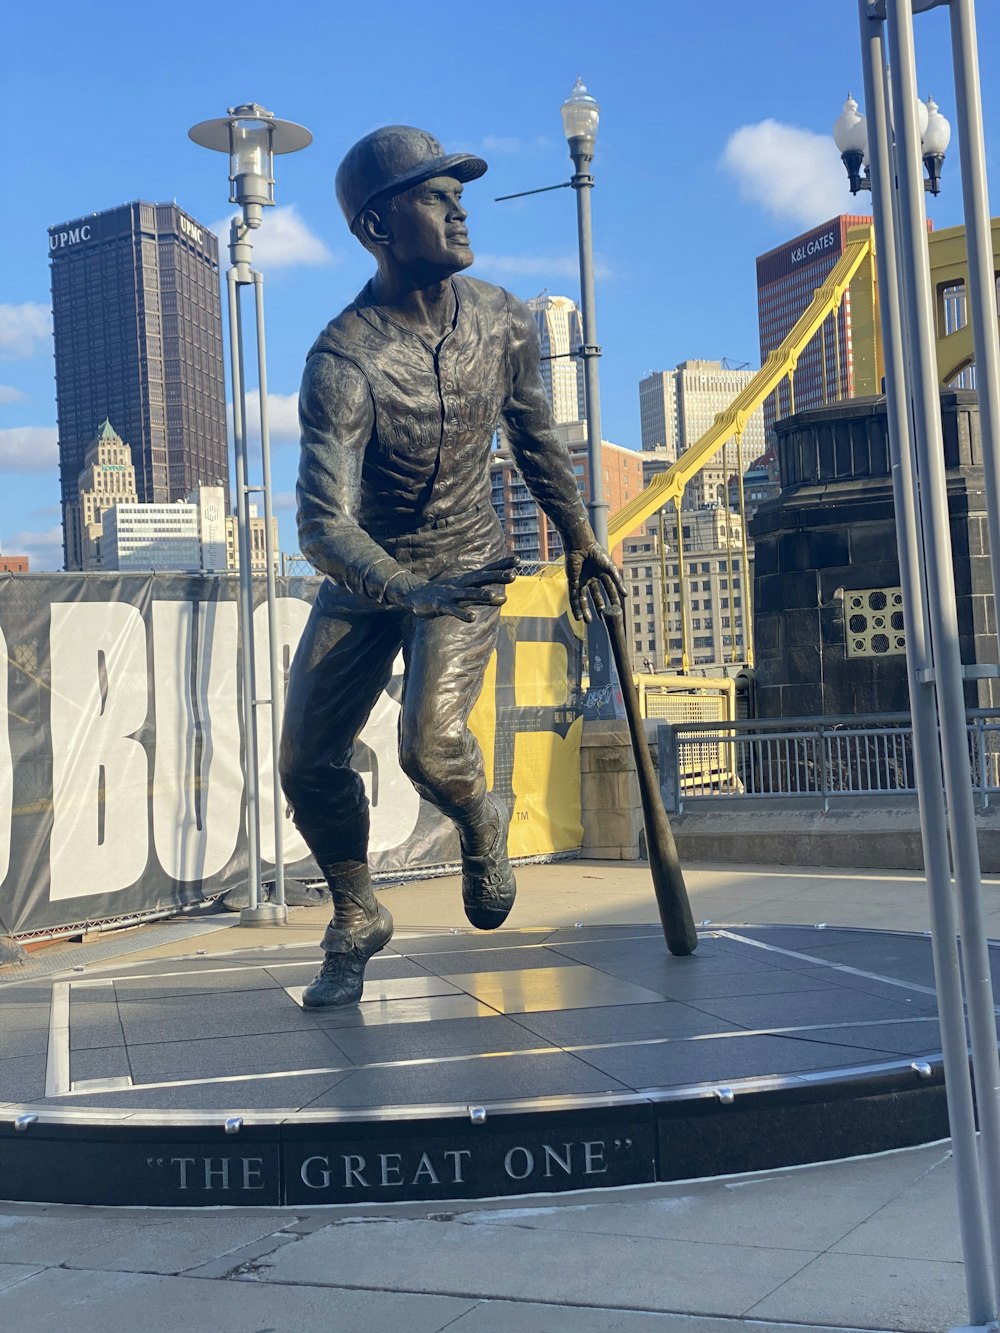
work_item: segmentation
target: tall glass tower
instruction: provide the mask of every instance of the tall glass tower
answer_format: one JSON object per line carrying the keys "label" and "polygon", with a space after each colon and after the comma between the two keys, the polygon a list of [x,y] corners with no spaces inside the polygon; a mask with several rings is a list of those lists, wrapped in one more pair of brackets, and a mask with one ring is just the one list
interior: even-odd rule
{"label": "tall glass tower", "polygon": [[174,205],[137,201],[49,228],[64,553],[67,569],[81,569],[82,552],[66,513],[77,500],[77,489],[87,450],[103,421],[109,418],[132,447],[138,497],[141,502],[168,502],[185,498],[199,483],[224,484],[229,493],[218,242],[214,234]]}

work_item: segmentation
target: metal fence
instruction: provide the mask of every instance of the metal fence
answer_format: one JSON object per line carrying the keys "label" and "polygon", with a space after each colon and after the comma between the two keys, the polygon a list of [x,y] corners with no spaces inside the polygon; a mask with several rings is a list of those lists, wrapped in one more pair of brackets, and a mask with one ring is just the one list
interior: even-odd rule
{"label": "metal fence", "polygon": [[[916,793],[912,732],[909,714],[716,723],[694,722],[658,727],[661,785],[667,808],[680,812],[690,803],[727,798],[794,799],[829,809],[831,801],[841,798],[912,796]],[[982,809],[1000,794],[1000,710],[971,710],[967,716],[970,780]]]}

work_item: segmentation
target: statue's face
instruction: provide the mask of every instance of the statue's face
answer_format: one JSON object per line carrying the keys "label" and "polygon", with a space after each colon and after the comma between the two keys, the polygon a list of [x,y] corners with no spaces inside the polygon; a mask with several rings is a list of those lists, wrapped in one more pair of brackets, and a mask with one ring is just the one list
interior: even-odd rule
{"label": "statue's face", "polygon": [[402,267],[423,269],[436,276],[445,277],[469,267],[474,260],[465,223],[467,214],[461,203],[463,184],[452,177],[441,176],[429,179],[396,197],[388,222],[392,240],[393,259]]}

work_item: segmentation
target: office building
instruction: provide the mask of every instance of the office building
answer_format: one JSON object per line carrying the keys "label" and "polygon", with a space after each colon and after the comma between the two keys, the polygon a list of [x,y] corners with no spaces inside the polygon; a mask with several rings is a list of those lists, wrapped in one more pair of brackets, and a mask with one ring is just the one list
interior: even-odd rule
{"label": "office building", "polygon": [[25,555],[6,555],[0,554],[0,573],[6,573],[13,574],[29,572],[29,558]]}
{"label": "office building", "polygon": [[742,557],[743,529],[739,515],[721,507],[682,512],[682,539],[684,566],[683,594],[674,511],[665,510],[662,541],[658,518],[624,540],[623,570],[628,591],[625,607],[626,627],[634,670],[679,671],[686,641],[689,668],[728,665],[743,661],[750,632],[743,583]]}
{"label": "office building", "polygon": [[[502,445],[491,461],[491,499],[505,533],[508,549],[526,563],[560,560],[564,553],[558,532],[534,501],[507,448]],[[643,490],[642,455],[638,452],[602,440],[604,496],[608,504],[609,516],[616,512]],[[569,449],[578,489],[586,504],[590,498],[590,473],[586,423],[582,421],[558,424],[556,430]],[[621,562],[621,545],[612,553]]]}
{"label": "office building", "polygon": [[[650,372],[639,384],[644,471],[647,484],[657,472],[664,471],[689,448],[698,441],[713,424],[717,415],[728,408],[756,373],[748,368],[732,368],[718,360],[691,359],[680,363],[673,370]],[[697,508],[710,504],[725,504],[727,499],[726,479],[739,467],[736,444],[729,444],[727,452],[720,452],[687,483],[683,501],[685,508]],[[765,446],[763,415],[759,409],[750,417],[742,437],[744,466],[763,453]]]}
{"label": "office building", "polygon": [[[784,340],[844,252],[849,227],[872,225],[870,215],[840,215],[756,258],[756,265],[761,363]],[[820,332],[803,351],[797,363],[794,382],[794,403],[796,411],[821,405],[825,402],[852,397],[856,392],[854,356],[855,334],[850,291],[846,292],[839,317],[827,318]],[[792,412],[791,391],[786,380],[764,403],[765,430],[770,432],[775,420]],[[865,392],[877,392],[876,386],[865,387]]]}
{"label": "office building", "polygon": [[61,488],[66,569],[82,568],[81,530],[70,515],[88,450],[102,421],[109,420],[131,446],[138,501],[166,505],[189,494],[199,483],[228,478],[218,245],[214,235],[175,205],[139,201],[49,228]]}
{"label": "office building", "polygon": [[[155,571],[221,573],[239,571],[239,556],[235,515],[226,515],[223,485],[199,485],[186,500],[167,504],[120,502],[106,508],[101,517],[102,529],[100,547],[102,569],[140,572]],[[256,506],[250,505],[251,559],[253,573],[266,573],[265,520],[257,516]],[[277,519],[272,518],[276,574],[279,566]]]}
{"label": "office building", "polygon": [[570,298],[543,293],[525,302],[535,319],[541,350],[541,376],[549,399],[554,423],[565,423],[581,421],[586,418],[584,368],[582,360],[575,354],[583,342],[581,314],[578,307]]}
{"label": "office building", "polygon": [[647,454],[653,454],[665,460],[665,466],[656,470],[663,470],[676,460],[678,435],[676,388],[674,372],[650,371],[639,383],[641,450]]}
{"label": "office building", "polygon": [[131,449],[106,418],[85,456],[83,469],[78,477],[76,501],[64,505],[64,534],[67,546],[79,555],[77,569],[90,570],[105,568],[102,557],[103,514],[118,504],[136,504],[138,499]]}

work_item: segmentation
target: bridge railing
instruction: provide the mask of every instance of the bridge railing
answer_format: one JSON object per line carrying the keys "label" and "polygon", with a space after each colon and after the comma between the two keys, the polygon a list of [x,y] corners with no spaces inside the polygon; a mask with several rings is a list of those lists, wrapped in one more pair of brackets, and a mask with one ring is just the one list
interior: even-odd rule
{"label": "bridge railing", "polygon": [[[658,727],[660,779],[666,809],[677,812],[710,802],[738,800],[788,800],[829,809],[839,799],[911,797],[917,794],[910,714],[883,714],[842,717],[804,718],[716,723],[694,722]],[[970,780],[981,809],[1000,796],[1000,710],[970,710],[967,716]]]}

